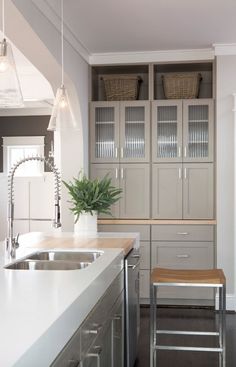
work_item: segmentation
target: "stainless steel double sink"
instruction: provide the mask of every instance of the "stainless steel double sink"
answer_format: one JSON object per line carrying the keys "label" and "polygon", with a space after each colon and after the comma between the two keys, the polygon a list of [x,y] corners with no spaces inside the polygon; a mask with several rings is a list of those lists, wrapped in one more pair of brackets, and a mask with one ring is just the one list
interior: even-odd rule
{"label": "stainless steel double sink", "polygon": [[102,255],[102,251],[76,251],[54,250],[50,250],[46,251],[45,250],[41,251],[38,251],[29,255],[26,257],[9,265],[5,266],[5,269],[20,270],[71,270],[84,269],[92,263],[98,258]]}

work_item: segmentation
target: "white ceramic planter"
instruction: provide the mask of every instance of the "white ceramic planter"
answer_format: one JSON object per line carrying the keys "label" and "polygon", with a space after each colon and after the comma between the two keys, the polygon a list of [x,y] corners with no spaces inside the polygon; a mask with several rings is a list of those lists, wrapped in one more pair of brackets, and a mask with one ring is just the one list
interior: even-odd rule
{"label": "white ceramic planter", "polygon": [[80,214],[78,221],[74,224],[74,234],[80,236],[96,236],[97,234],[97,212],[93,211],[93,215],[92,215],[89,213],[85,212]]}

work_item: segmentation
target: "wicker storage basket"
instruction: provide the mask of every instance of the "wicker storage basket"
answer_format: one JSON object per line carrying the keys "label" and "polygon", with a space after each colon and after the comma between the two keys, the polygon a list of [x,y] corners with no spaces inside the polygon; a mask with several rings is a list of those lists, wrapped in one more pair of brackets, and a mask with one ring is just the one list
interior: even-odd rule
{"label": "wicker storage basket", "polygon": [[107,101],[129,100],[134,100],[138,99],[140,83],[142,80],[139,76],[123,75],[107,75],[102,77],[104,84],[106,95]]}
{"label": "wicker storage basket", "polygon": [[185,72],[186,73],[167,73],[162,76],[163,85],[165,97],[168,99],[189,99],[198,97],[199,93],[200,82],[202,78],[200,73],[194,72],[189,73]]}

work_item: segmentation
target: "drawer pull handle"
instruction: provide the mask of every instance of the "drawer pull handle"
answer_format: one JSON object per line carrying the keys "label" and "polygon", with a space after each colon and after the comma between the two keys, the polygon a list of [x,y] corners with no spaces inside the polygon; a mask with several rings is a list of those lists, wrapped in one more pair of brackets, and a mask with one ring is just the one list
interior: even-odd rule
{"label": "drawer pull handle", "polygon": [[177,232],[177,235],[188,235],[190,233],[186,232]]}
{"label": "drawer pull handle", "polygon": [[135,254],[130,257],[132,258],[138,258],[139,260],[140,256],[139,254]]}
{"label": "drawer pull handle", "polygon": [[114,321],[117,321],[115,320],[120,321],[122,319],[122,315],[115,315],[113,318]]}
{"label": "drawer pull handle", "polygon": [[138,261],[135,265],[129,264],[128,263],[128,268],[134,270],[140,265],[140,261]]}
{"label": "drawer pull handle", "polygon": [[93,329],[87,330],[86,333],[89,334],[93,334],[97,335],[98,334],[102,327],[102,325],[100,324],[93,324]]}
{"label": "drawer pull handle", "polygon": [[187,254],[181,254],[176,256],[178,257],[176,258],[187,258],[191,257]]}
{"label": "drawer pull handle", "polygon": [[93,352],[87,354],[87,357],[90,358],[96,358],[97,360],[97,367],[100,367],[100,355],[102,352],[102,348],[100,346],[96,346],[93,348]]}

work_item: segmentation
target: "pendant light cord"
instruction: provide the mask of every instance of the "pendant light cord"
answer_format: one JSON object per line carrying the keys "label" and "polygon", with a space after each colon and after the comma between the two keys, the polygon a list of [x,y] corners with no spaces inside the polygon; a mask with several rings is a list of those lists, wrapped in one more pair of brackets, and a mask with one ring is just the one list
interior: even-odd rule
{"label": "pendant light cord", "polygon": [[5,38],[5,0],[2,0],[2,26],[3,38]]}
{"label": "pendant light cord", "polygon": [[63,7],[64,0],[61,0],[61,67],[61,79],[62,87],[64,84],[64,5]]}

